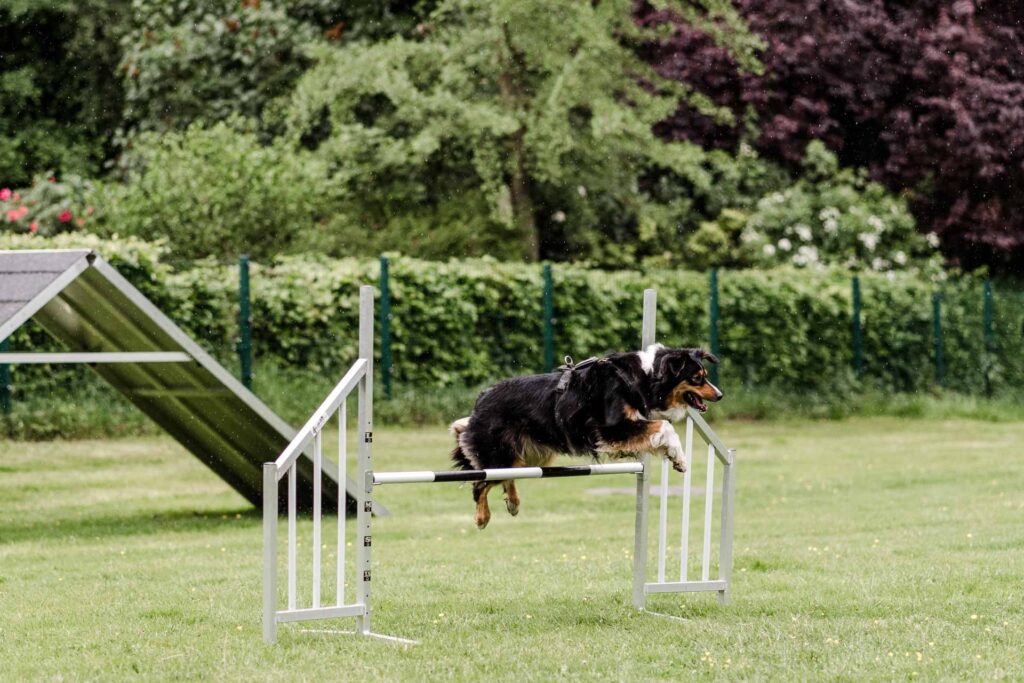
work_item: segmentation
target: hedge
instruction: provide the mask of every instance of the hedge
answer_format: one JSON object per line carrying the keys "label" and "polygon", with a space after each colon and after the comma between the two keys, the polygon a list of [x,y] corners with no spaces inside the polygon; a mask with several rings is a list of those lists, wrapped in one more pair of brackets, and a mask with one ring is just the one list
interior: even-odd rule
{"label": "hedge", "polygon": [[[725,389],[739,385],[781,388],[794,391],[860,387],[915,392],[934,386],[931,295],[942,292],[944,345],[948,387],[972,394],[1020,387],[1024,381],[1024,291],[1012,283],[996,283],[993,347],[988,351],[983,337],[981,279],[965,276],[936,285],[909,274],[862,275],[864,372],[856,377],[852,370],[850,273],[840,270],[723,271],[719,276],[721,381]],[[393,379],[397,386],[438,387],[480,384],[506,375],[539,371],[542,361],[542,274],[538,265],[501,263],[487,259],[428,262],[395,255],[391,261]],[[251,267],[253,334],[257,362],[338,374],[356,354],[357,285],[379,281],[378,261],[291,256]],[[659,300],[658,338],[669,345],[708,345],[708,276],[702,273],[658,270],[609,272],[556,263],[554,270],[556,359],[567,353],[575,358],[638,346],[643,287],[657,287]],[[95,247],[182,326],[231,367],[237,333],[237,265],[203,261],[172,265],[160,244],[66,236],[49,239],[4,236],[0,248]],[[54,348],[44,333],[27,326],[12,339],[12,349]],[[27,379],[33,370],[23,367],[18,374]],[[50,373],[48,383],[66,375]]]}

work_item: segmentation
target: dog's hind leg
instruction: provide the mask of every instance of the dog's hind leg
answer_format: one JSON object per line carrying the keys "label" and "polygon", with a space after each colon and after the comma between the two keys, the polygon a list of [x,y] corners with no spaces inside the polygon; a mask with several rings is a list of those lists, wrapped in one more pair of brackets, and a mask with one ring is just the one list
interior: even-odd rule
{"label": "dog's hind leg", "polygon": [[518,514],[520,503],[515,480],[511,480],[502,482],[506,499],[506,506],[510,515],[515,516]]}
{"label": "dog's hind leg", "polygon": [[473,488],[473,495],[476,505],[475,521],[477,528],[481,530],[485,528],[489,522],[491,515],[487,498],[489,491],[497,484],[494,482],[479,481],[474,483]]}

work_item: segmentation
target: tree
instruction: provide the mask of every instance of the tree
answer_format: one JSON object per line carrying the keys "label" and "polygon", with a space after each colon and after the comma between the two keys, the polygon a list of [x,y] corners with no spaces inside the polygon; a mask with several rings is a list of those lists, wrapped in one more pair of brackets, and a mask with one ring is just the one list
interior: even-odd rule
{"label": "tree", "polygon": [[[414,38],[401,37],[371,45],[356,44],[318,49],[318,64],[303,76],[279,114],[290,143],[313,150],[333,168],[332,177],[348,198],[348,214],[336,220],[381,232],[396,231],[396,216],[415,215],[421,218],[412,231],[429,231],[456,214],[513,244],[516,252],[502,255],[528,258],[578,256],[610,261],[634,256],[638,239],[651,251],[666,248],[658,238],[666,230],[676,239],[678,224],[671,211],[638,186],[642,174],[669,175],[706,190],[711,184],[708,159],[699,146],[688,142],[664,143],[651,130],[684,100],[710,117],[724,114],[683,84],[664,79],[636,56],[638,47],[659,33],[633,24],[630,0],[591,2],[526,0],[450,0],[441,4]],[[742,68],[758,69],[753,53],[759,43],[747,33],[726,0],[699,0],[675,5],[677,13],[714,36]]]}
{"label": "tree", "polygon": [[35,174],[49,172],[88,175],[98,173],[112,148],[111,142],[121,116],[122,90],[113,75],[119,58],[118,42],[126,23],[128,0],[37,0],[0,0],[0,183],[0,187],[27,185]]}
{"label": "tree", "polygon": [[[810,140],[818,137],[838,152],[843,165],[866,166],[873,178],[907,194],[921,230],[940,234],[948,260],[969,268],[986,262],[1012,268],[1024,255],[1024,128],[1024,26],[1020,25],[1018,4],[1006,0],[904,1],[824,2],[817,0],[736,0],[741,14],[766,41],[764,76],[745,71],[708,35],[680,21],[672,36],[652,44],[645,55],[662,76],[690,83],[735,114],[734,122],[721,123],[685,105],[659,127],[659,133],[669,140],[687,140],[732,150],[745,137],[770,158],[796,164]],[[672,19],[671,13],[644,5],[636,11],[641,26],[655,26]]]}

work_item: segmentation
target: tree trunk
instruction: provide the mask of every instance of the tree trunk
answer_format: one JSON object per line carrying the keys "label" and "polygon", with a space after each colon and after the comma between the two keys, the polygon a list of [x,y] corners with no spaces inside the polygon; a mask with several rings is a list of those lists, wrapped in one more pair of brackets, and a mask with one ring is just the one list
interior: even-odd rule
{"label": "tree trunk", "polygon": [[[540,259],[539,238],[534,212],[534,205],[530,195],[525,138],[525,129],[521,126],[511,137],[509,144],[512,162],[509,185],[511,200],[513,223],[517,228],[525,247],[525,251],[529,258],[535,261]],[[512,47],[507,25],[505,26],[503,51],[511,57],[502,61],[503,70],[498,79],[502,100],[508,110],[514,114],[519,113],[520,97],[513,70],[522,66],[522,60],[517,58]]]}

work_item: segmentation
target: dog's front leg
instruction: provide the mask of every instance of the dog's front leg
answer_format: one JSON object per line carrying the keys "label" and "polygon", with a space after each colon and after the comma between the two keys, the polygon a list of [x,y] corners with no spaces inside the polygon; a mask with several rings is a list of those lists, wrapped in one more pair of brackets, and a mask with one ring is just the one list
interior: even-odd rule
{"label": "dog's front leg", "polygon": [[632,434],[616,439],[609,439],[602,441],[597,450],[601,452],[625,452],[637,454],[648,451],[663,452],[666,457],[677,471],[685,472],[688,466],[685,453],[678,435],[671,423],[666,420],[655,420],[648,422],[633,423],[630,427]]}
{"label": "dog's front leg", "polygon": [[665,450],[665,456],[672,464],[675,471],[686,472],[688,465],[685,452],[678,434],[670,422],[666,420],[658,420],[659,426],[650,436],[651,446],[656,450]]}

